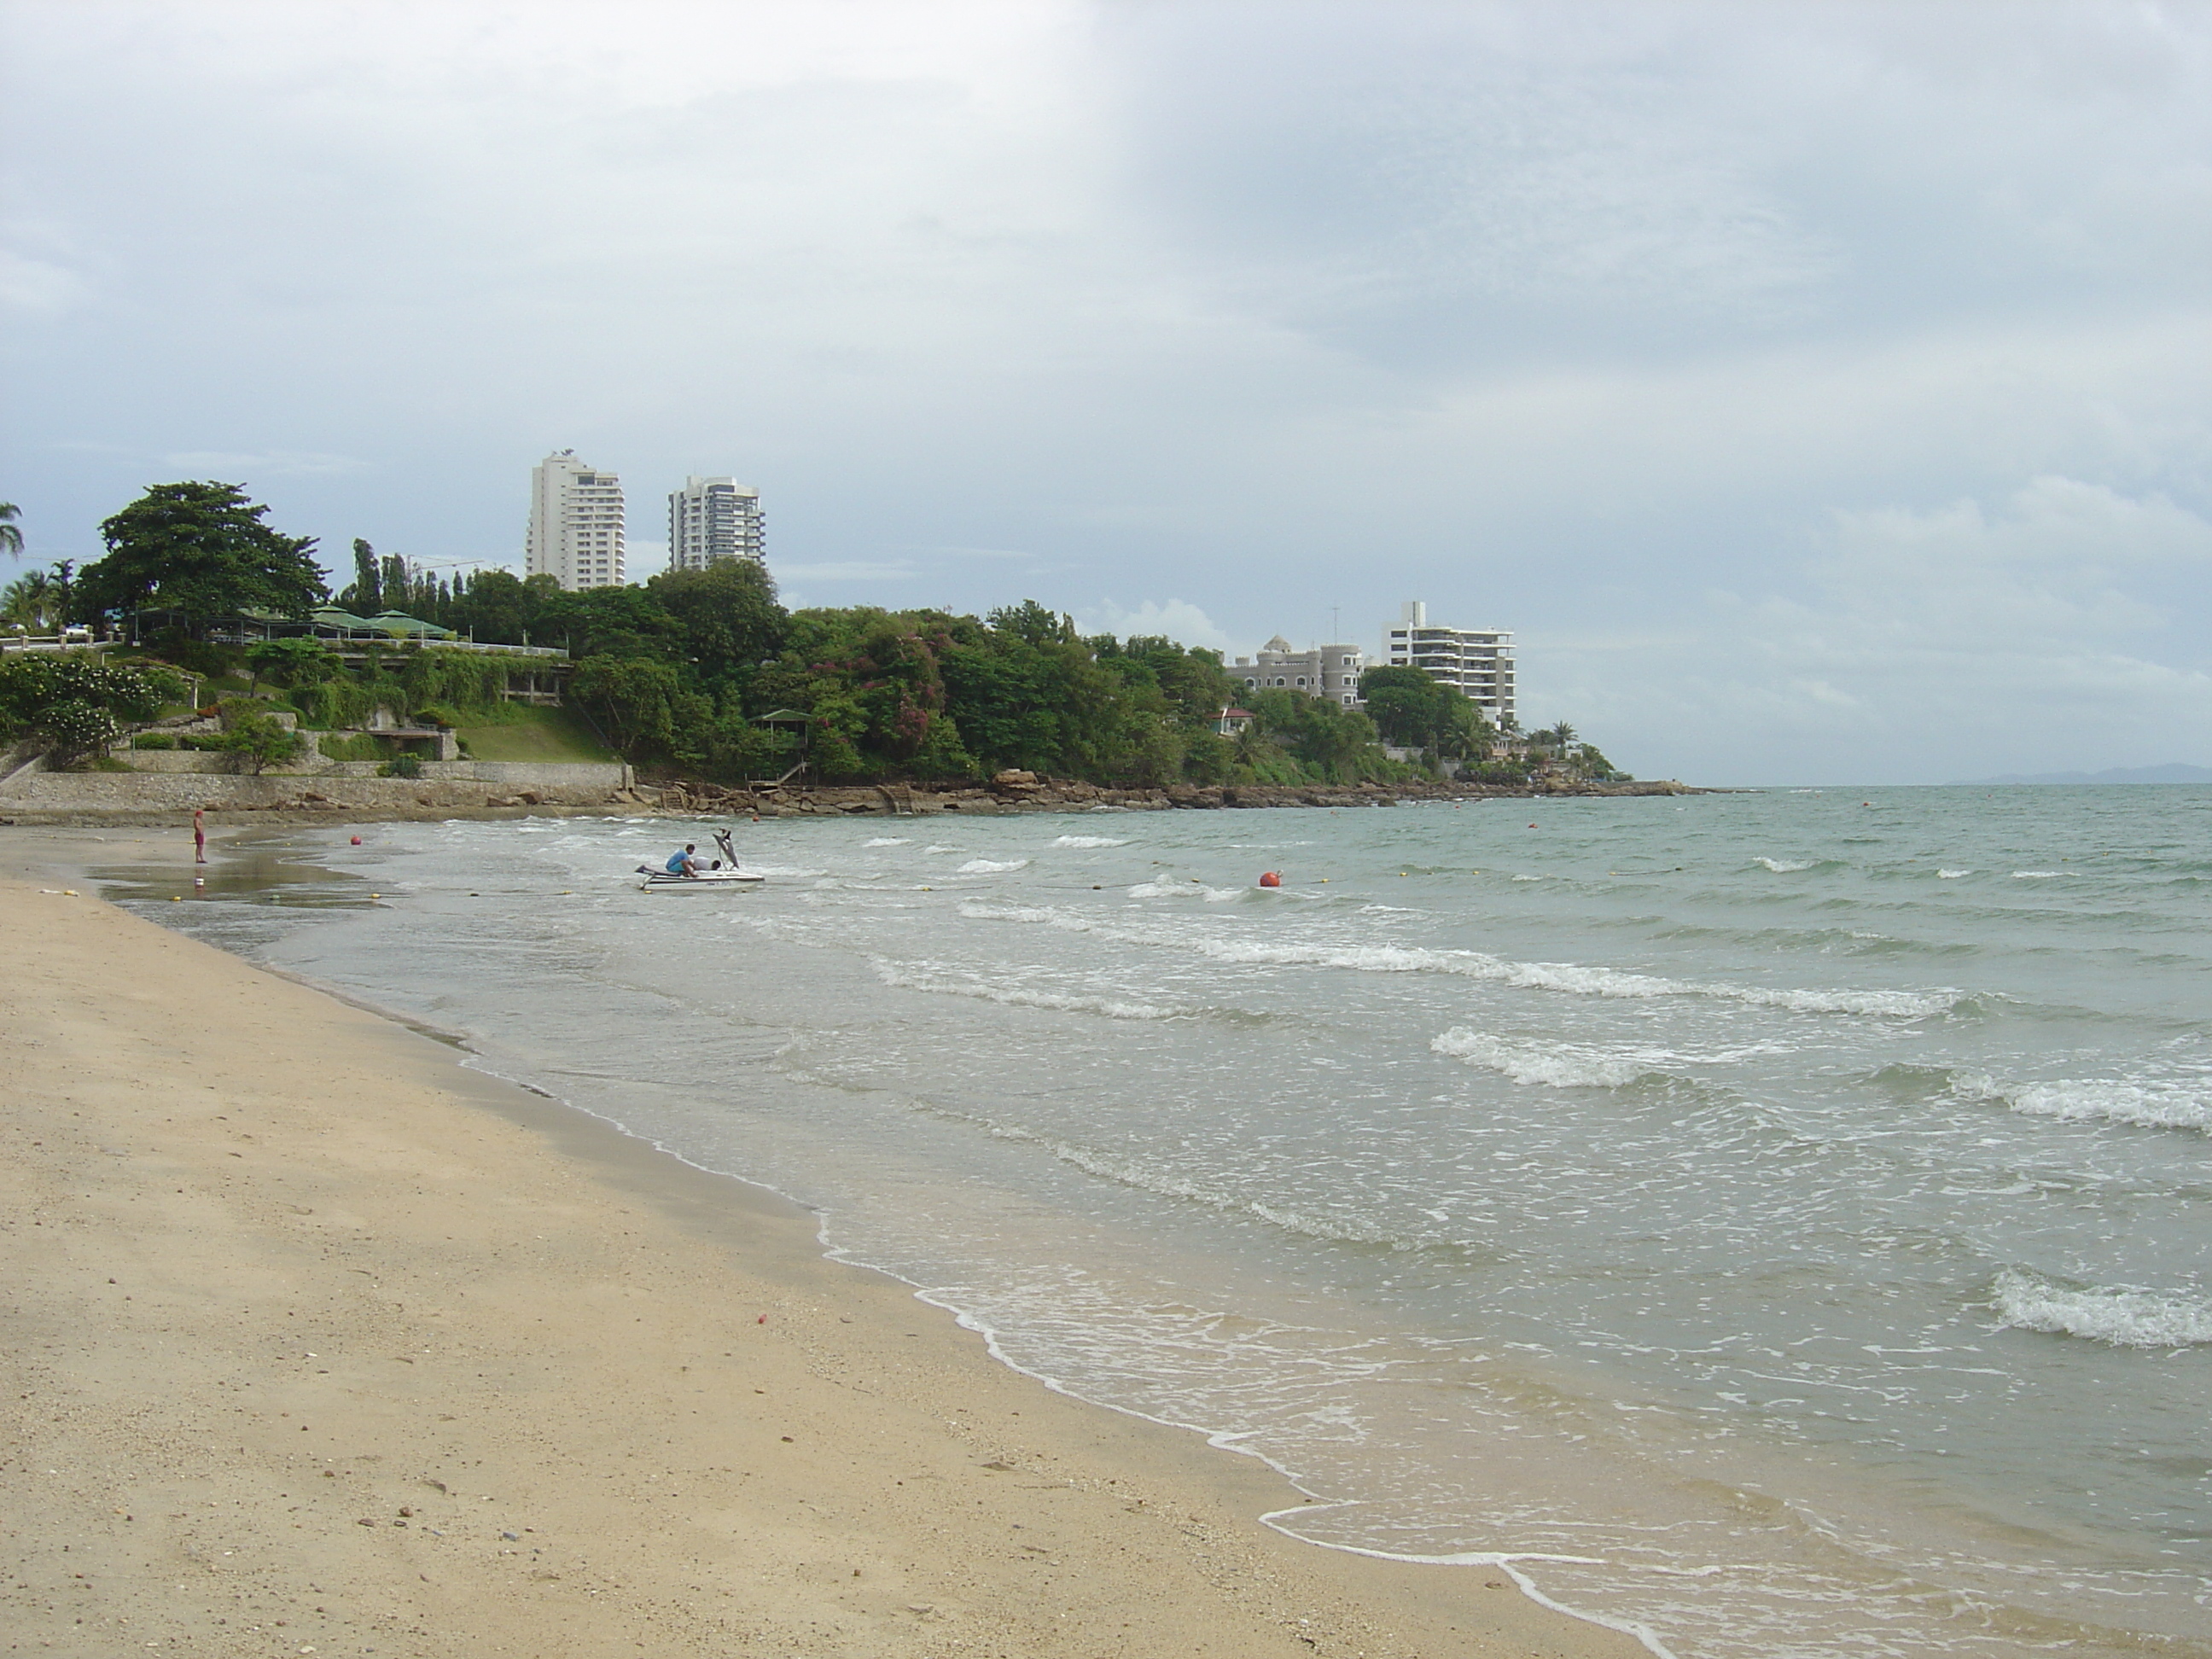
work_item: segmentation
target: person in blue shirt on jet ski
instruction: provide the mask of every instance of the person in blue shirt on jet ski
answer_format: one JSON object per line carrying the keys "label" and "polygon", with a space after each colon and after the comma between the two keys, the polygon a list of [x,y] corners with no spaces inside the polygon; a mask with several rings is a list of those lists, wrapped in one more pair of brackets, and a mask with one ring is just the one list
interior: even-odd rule
{"label": "person in blue shirt on jet ski", "polygon": [[681,851],[671,855],[664,866],[670,874],[689,878],[696,878],[699,874],[699,862],[696,856],[696,844],[687,844]]}

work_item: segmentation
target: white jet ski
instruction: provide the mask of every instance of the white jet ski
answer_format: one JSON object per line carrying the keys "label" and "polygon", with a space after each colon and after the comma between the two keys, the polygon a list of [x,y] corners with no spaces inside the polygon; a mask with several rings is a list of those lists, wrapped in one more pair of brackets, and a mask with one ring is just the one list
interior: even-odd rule
{"label": "white jet ski", "polygon": [[694,875],[680,876],[645,864],[635,867],[641,878],[640,890],[662,892],[696,892],[713,890],[750,890],[763,885],[764,876],[740,872],[728,830],[716,831],[714,838],[726,856]]}

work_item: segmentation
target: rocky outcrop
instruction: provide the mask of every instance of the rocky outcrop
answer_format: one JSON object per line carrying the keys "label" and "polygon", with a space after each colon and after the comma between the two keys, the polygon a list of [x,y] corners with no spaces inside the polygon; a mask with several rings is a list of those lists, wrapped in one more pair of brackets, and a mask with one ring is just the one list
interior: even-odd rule
{"label": "rocky outcrop", "polygon": [[1403,801],[1571,795],[1594,796],[1705,793],[1673,781],[1571,786],[1558,781],[1522,788],[1425,781],[1390,786],[1171,785],[1163,788],[1118,788],[1006,769],[982,784],[902,784],[801,788],[764,786],[750,788],[678,781],[619,792],[624,802],[680,813],[770,817],[957,813],[973,816],[1106,808],[1134,811],[1250,809],[1294,805],[1334,809],[1396,805]]}

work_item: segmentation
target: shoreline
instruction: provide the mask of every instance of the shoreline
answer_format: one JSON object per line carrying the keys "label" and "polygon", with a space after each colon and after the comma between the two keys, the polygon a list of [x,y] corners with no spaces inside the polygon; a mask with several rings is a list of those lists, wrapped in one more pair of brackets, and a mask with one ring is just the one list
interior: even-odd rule
{"label": "shoreline", "polygon": [[[1506,1574],[1382,1561],[1299,1542],[1262,1522],[1302,1497],[1279,1473],[1195,1436],[1060,1394],[988,1355],[986,1340],[886,1275],[824,1255],[810,1212],[747,1182],[702,1170],[587,1113],[463,1064],[446,1042],[104,905],[19,880],[92,862],[84,836],[29,830],[0,838],[7,940],[19,969],[0,992],[24,1103],[9,1118],[14,1302],[17,1455],[0,1474],[7,1512],[42,1521],[9,1528],[17,1628],[85,1653],[161,1633],[169,1652],[258,1652],[231,1614],[246,1557],[267,1607],[252,1636],[272,1653],[363,1637],[380,1651],[653,1652],[1640,1654],[1635,1639],[1511,1594]],[[172,836],[104,839],[98,859],[189,861]]]}
{"label": "shoreline", "polygon": [[188,822],[192,807],[264,823],[320,825],[356,823],[571,817],[987,817],[1024,813],[1365,808],[1449,802],[1626,799],[1757,793],[1755,789],[1686,786],[1672,781],[1522,787],[1422,781],[1395,785],[1176,787],[1124,789],[1052,779],[1017,785],[863,785],[752,790],[681,781],[628,785],[612,791],[514,792],[443,782],[433,787],[392,780],[354,780],[343,801],[311,789],[317,775],[136,774],[45,774],[78,799],[40,799],[36,793],[0,795],[0,828],[158,827]]}

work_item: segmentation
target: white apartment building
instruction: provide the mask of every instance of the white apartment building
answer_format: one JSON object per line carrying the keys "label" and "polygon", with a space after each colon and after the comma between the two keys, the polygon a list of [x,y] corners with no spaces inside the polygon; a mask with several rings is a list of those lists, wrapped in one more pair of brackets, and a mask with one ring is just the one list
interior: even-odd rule
{"label": "white apartment building", "polygon": [[670,569],[698,569],[716,560],[740,558],[765,562],[764,520],[757,489],[738,485],[732,477],[690,476],[683,489],[669,495]]}
{"label": "white apartment building", "polygon": [[1328,698],[1344,708],[1359,707],[1358,682],[1366,660],[1357,647],[1340,644],[1322,646],[1295,653],[1286,640],[1278,635],[1258,651],[1255,659],[1238,657],[1229,672],[1249,690],[1283,688]]}
{"label": "white apartment building", "polygon": [[1439,683],[1455,687],[1482,708],[1487,719],[1502,728],[1516,717],[1515,639],[1510,630],[1454,629],[1429,623],[1425,601],[1404,603],[1399,625],[1386,631],[1384,657],[1389,666],[1417,666]]}
{"label": "white apartment building", "polygon": [[592,468],[576,459],[573,450],[563,450],[548,457],[533,470],[532,501],[526,551],[526,574],[551,574],[562,588],[571,590],[622,585],[625,580],[624,501],[617,476]]}

